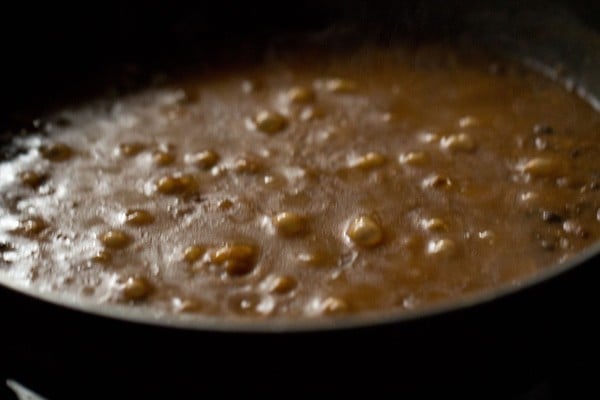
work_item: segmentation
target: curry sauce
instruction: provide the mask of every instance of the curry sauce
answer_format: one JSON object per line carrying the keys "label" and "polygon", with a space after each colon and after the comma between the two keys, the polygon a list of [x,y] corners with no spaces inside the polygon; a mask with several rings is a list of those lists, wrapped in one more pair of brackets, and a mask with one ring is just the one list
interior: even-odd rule
{"label": "curry sauce", "polygon": [[0,165],[0,274],[44,292],[67,292],[93,301],[122,303],[167,312],[217,316],[302,318],[388,310],[410,310],[508,284],[516,284],[592,245],[600,236],[600,116],[590,105],[558,84],[512,62],[437,46],[357,49],[337,54],[268,54],[259,63],[208,69],[114,100],[96,102],[64,110],[34,133],[13,139],[23,152]]}

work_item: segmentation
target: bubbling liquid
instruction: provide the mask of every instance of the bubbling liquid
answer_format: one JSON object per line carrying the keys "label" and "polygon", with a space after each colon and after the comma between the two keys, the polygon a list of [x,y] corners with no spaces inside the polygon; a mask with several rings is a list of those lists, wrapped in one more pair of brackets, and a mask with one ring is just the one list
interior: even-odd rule
{"label": "bubbling liquid", "polygon": [[0,273],[20,285],[32,286],[41,292],[66,292],[98,303],[120,303],[172,313],[233,318],[304,318],[420,308],[503,285],[517,284],[556,263],[563,262],[600,238],[600,117],[588,104],[554,83],[507,61],[498,69],[497,61],[483,55],[464,55],[450,48],[372,48],[337,54],[298,54],[267,58],[259,63],[202,71],[165,86],[149,89],[106,103],[92,103],[58,113],[67,122],[14,140],[25,152],[0,164]]}

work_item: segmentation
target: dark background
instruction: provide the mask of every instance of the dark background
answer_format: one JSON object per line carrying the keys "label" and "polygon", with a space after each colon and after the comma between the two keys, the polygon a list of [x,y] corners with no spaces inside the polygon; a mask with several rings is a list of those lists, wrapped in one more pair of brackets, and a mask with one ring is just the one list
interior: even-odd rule
{"label": "dark background", "polygon": [[[385,25],[396,35],[404,33],[419,36],[452,34],[461,31],[460,15],[473,8],[494,10],[511,7],[537,9],[558,8],[554,4],[563,5],[590,27],[600,29],[600,2],[595,0],[516,1],[434,0],[369,0],[239,1],[226,0],[214,1],[92,1],[75,2],[3,2],[0,8],[0,106],[5,110],[36,109],[57,98],[67,98],[77,93],[77,82],[88,83],[100,71],[115,64],[138,63],[151,66],[166,60],[189,55],[189,48],[217,41],[237,40],[260,41],[282,32],[296,32],[320,29],[349,22],[370,29]],[[6,112],[0,112],[0,128],[6,127]]]}

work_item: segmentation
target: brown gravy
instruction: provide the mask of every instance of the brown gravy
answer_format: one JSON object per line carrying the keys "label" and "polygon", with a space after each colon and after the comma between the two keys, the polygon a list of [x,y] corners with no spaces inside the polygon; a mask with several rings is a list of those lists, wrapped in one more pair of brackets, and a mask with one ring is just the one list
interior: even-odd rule
{"label": "brown gravy", "polygon": [[93,104],[59,114],[70,124],[47,124],[46,132],[14,139],[28,151],[0,165],[0,273],[17,283],[44,292],[66,292],[99,302],[118,302],[170,312],[202,315],[301,318],[385,310],[410,310],[505,284],[514,284],[592,245],[600,236],[600,116],[585,102],[553,82],[509,62],[492,63],[488,57],[462,54],[446,48],[426,47],[415,49],[358,49],[351,54],[272,56],[260,64],[200,73],[169,86],[147,90],[107,104]]}

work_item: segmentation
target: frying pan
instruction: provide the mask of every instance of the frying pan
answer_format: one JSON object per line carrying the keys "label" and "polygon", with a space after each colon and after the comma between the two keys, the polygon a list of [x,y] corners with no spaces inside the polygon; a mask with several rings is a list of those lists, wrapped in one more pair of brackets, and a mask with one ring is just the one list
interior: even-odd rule
{"label": "frying pan", "polygon": [[[257,390],[276,395],[297,394],[301,388],[320,386],[335,388],[336,393],[352,393],[359,388],[392,389],[398,394],[425,394],[440,390],[453,394],[505,398],[540,387],[575,396],[595,389],[588,379],[598,355],[595,287],[599,276],[600,242],[563,264],[554,266],[517,286],[507,286],[411,313],[350,316],[342,319],[289,322],[257,321],[183,320],[173,317],[157,317],[132,309],[80,303],[56,294],[38,294],[0,277],[0,379],[12,378],[51,398],[108,398],[200,395],[217,388],[222,394]],[[338,1],[273,4],[266,2],[171,3],[153,2],[101,3],[16,9],[3,15],[2,31],[4,55],[0,83],[3,92],[0,102],[0,148],[4,158],[11,156],[7,144],[15,134],[31,128],[32,121],[65,104],[75,104],[93,96],[128,92],[147,82],[147,76],[189,62],[211,62],[211,56],[249,58],[253,50],[279,41],[284,37],[337,30],[383,42],[442,40],[468,41],[526,61],[529,66],[551,75],[560,64],[562,73],[553,77],[597,107],[596,95],[600,96],[600,6],[594,1],[557,2],[431,1],[390,2]],[[318,45],[337,46],[332,35],[324,34]]]}

